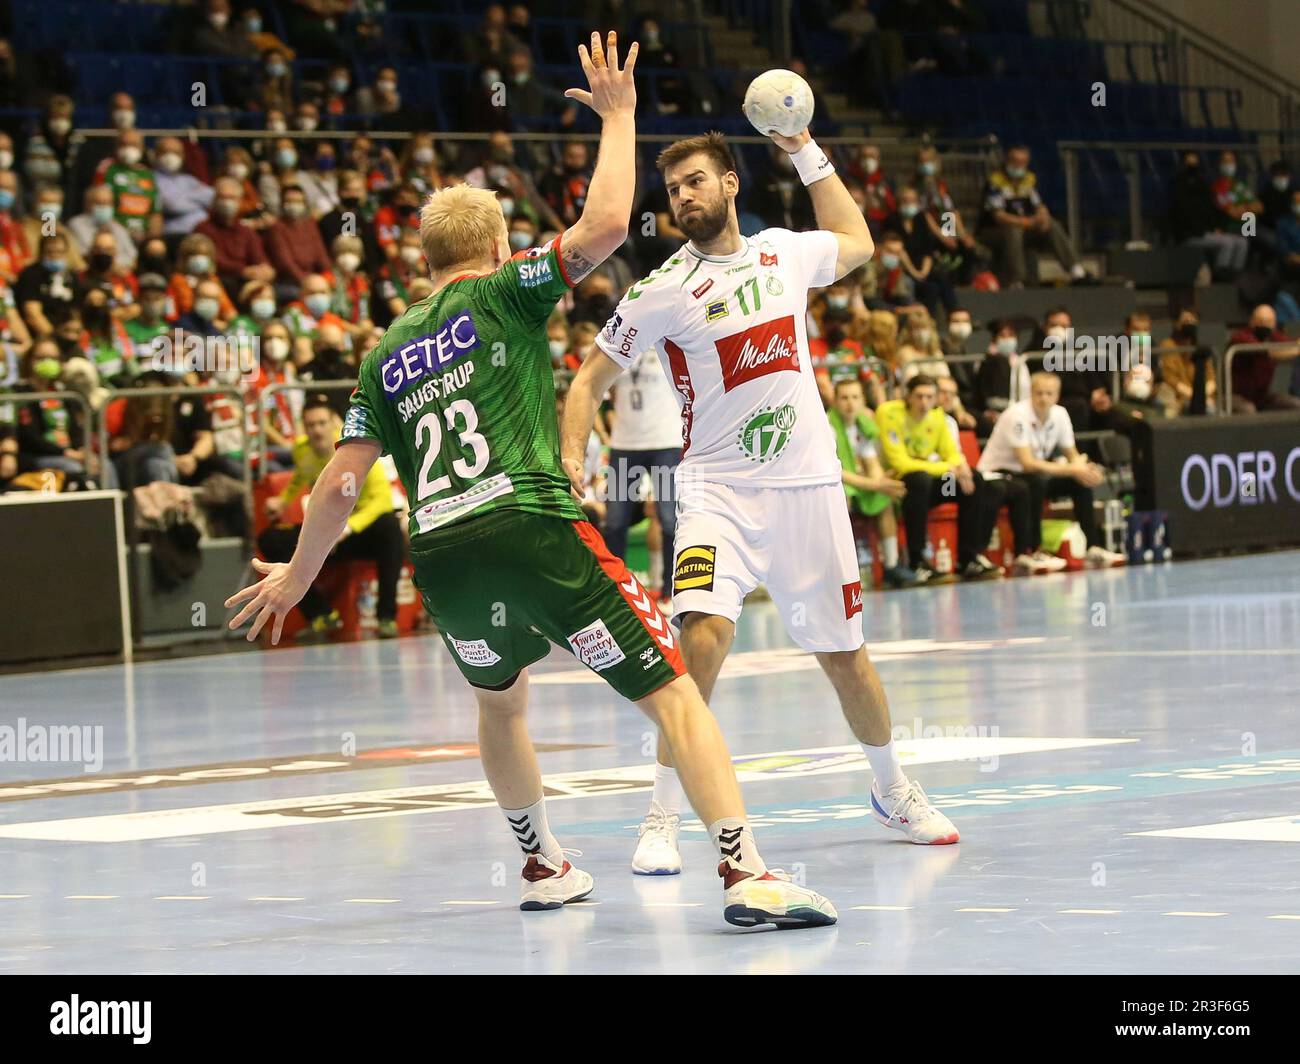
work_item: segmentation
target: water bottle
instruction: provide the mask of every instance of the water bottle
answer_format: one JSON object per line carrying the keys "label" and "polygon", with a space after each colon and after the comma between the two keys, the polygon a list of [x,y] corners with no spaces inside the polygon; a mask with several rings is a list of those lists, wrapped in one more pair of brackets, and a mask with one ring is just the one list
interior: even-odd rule
{"label": "water bottle", "polygon": [[953,561],[951,551],[947,544],[946,539],[940,539],[935,555],[935,569],[939,574],[944,575],[950,574],[953,569]]}

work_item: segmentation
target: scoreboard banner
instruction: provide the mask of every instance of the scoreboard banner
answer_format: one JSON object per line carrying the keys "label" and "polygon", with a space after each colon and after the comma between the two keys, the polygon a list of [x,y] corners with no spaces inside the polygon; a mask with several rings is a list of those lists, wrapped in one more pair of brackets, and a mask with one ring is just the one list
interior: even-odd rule
{"label": "scoreboard banner", "polygon": [[1133,447],[1137,485],[1136,509],[1167,511],[1169,542],[1177,556],[1233,548],[1255,548],[1300,544],[1300,413],[1265,413],[1226,417],[1204,417],[1141,421],[1134,432]]}

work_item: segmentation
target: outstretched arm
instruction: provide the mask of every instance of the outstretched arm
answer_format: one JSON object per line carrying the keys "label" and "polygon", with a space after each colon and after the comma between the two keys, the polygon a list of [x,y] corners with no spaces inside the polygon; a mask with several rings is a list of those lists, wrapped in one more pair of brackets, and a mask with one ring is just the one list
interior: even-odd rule
{"label": "outstretched arm", "polygon": [[566,278],[575,285],[626,241],[636,182],[634,117],[636,98],[633,74],[638,48],[635,42],[631,45],[623,68],[619,70],[616,32],[610,31],[603,49],[599,33],[592,32],[590,54],[585,46],[579,46],[579,56],[591,90],[569,89],[564,94],[592,108],[603,120],[596,167],[591,180],[582,217],[560,238],[560,254]]}
{"label": "outstretched arm", "polygon": [[[813,206],[818,227],[835,235],[839,248],[836,270],[836,279],[842,278],[869,260],[874,252],[874,243],[866,219],[833,167],[812,141],[809,131],[805,130],[792,138],[773,133],[770,138],[781,148],[796,158],[796,166],[807,187]],[[810,144],[820,166],[807,175],[800,164],[805,158],[799,153]]]}
{"label": "outstretched arm", "polygon": [[575,374],[566,397],[561,432],[561,448],[562,464],[576,492],[582,495],[584,460],[587,444],[601,400],[623,371],[619,364],[596,348],[591,352]]}
{"label": "outstretched arm", "polygon": [[228,608],[244,603],[243,609],[228,623],[232,631],[256,615],[246,639],[253,641],[268,622],[273,619],[272,644],[278,644],[285,618],[310,587],[328,556],[344,533],[347,520],[356,503],[367,474],[380,456],[381,446],[377,441],[359,440],[340,446],[314,485],[306,517],[293,558],[287,563],[270,563],[254,558],[252,567],[266,578],[243,589],[225,601]]}

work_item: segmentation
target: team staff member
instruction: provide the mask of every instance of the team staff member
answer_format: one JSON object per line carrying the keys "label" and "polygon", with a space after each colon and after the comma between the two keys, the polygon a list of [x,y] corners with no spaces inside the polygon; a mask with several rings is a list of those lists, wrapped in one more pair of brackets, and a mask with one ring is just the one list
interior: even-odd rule
{"label": "team staff member", "polygon": [[[1073,499],[1075,517],[1087,541],[1086,563],[1099,568],[1124,564],[1124,556],[1104,549],[1095,519],[1093,490],[1102,480],[1102,470],[1077,451],[1071,421],[1065,408],[1059,404],[1060,380],[1056,373],[1038,372],[1031,377],[1031,398],[1012,404],[999,418],[977,466],[981,473],[1005,472],[1025,490],[1009,493],[1010,511],[1017,552],[1016,568],[1028,572],[1054,571],[1064,567],[1062,560],[1041,552],[1041,518],[1044,500],[1067,494]],[[1065,462],[1054,461],[1056,454],[1064,455]]]}
{"label": "team staff member", "polygon": [[965,579],[982,579],[1002,575],[1002,570],[981,553],[986,543],[985,486],[979,473],[972,471],[951,435],[944,411],[937,407],[937,385],[932,377],[919,373],[906,383],[906,399],[890,400],[878,407],[876,415],[886,467],[902,479],[907,491],[901,504],[910,562],[922,583],[934,578],[934,569],[921,557],[927,540],[927,520],[930,509],[948,501],[958,505],[958,568]]}
{"label": "team staff member", "polygon": [[[337,560],[373,559],[378,569],[377,613],[379,637],[388,639],[398,634],[396,618],[396,590],[406,556],[404,536],[393,511],[391,487],[380,463],[372,466],[358,490],[357,502],[330,556]],[[333,455],[343,424],[325,395],[315,395],[305,404],[302,417],[305,434],[297,439],[293,448],[294,475],[280,496],[268,499],[267,512],[273,522],[302,491],[310,491]],[[259,550],[269,562],[287,562],[292,558],[302,530],[300,525],[272,525],[258,539]],[[313,585],[304,595],[299,606],[315,633],[323,634],[341,627],[340,615]]]}

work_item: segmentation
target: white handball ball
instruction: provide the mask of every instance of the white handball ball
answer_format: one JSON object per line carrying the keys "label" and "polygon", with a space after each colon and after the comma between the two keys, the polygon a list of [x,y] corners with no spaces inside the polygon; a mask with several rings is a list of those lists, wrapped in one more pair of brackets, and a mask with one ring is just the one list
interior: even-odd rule
{"label": "white handball ball", "polygon": [[801,76],[789,70],[773,68],[756,77],[747,88],[742,109],[749,122],[763,135],[775,133],[789,137],[798,134],[809,126],[813,114],[814,104],[812,90]]}

